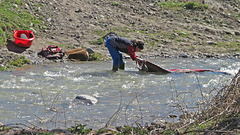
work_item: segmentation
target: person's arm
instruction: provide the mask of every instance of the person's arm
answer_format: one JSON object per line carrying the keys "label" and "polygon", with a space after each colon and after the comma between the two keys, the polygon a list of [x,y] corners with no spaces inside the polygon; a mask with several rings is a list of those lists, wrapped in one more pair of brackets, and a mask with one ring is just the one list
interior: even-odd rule
{"label": "person's arm", "polygon": [[138,62],[138,61],[142,62],[144,60],[137,58],[137,56],[135,54],[134,47],[130,45],[127,46],[128,54],[130,56],[132,60]]}
{"label": "person's arm", "polygon": [[137,56],[135,54],[134,47],[130,45],[127,46],[128,54],[131,58],[133,61],[137,60]]}

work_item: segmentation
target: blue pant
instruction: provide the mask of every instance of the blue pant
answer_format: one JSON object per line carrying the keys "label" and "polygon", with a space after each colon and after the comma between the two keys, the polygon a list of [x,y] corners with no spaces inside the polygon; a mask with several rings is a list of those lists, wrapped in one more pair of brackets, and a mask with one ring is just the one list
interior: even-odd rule
{"label": "blue pant", "polygon": [[111,54],[113,61],[113,66],[119,66],[119,64],[123,64],[124,63],[123,60],[122,53],[120,51],[116,50],[117,49],[113,47],[110,42],[110,38],[108,38],[106,42],[106,45],[108,49],[110,54]]}

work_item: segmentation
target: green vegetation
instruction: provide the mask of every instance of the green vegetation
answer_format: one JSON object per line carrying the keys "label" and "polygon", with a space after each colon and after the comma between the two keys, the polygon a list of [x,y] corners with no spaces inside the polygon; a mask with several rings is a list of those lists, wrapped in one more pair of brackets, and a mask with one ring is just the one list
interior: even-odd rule
{"label": "green vegetation", "polygon": [[56,135],[53,133],[39,133],[39,135]]}
{"label": "green vegetation", "polygon": [[86,135],[92,131],[92,129],[90,129],[86,128],[86,125],[78,124],[74,125],[76,126],[72,126],[69,128],[67,129],[72,133],[77,134]]}
{"label": "green vegetation", "polygon": [[0,127],[0,131],[2,131],[11,129],[13,128],[9,127],[3,126],[4,127]]}
{"label": "green vegetation", "polygon": [[167,2],[158,2],[158,5],[162,7],[170,8],[174,9],[178,9],[182,8],[194,10],[201,10],[208,9],[208,5],[198,3],[194,2],[183,2],[185,3],[177,2],[169,1]]}
{"label": "green vegetation", "polygon": [[30,64],[28,63],[32,62],[23,56],[22,56],[20,57],[19,57],[14,60],[9,62],[11,66],[21,67],[25,64]]}
{"label": "green vegetation", "polygon": [[151,47],[157,47],[157,42],[163,42],[161,43],[166,44],[170,41],[172,41],[174,40],[178,42],[181,42],[181,39],[178,38],[183,37],[190,37],[192,34],[186,31],[182,31],[178,30],[171,32],[165,32],[161,33],[157,32],[147,32],[143,30],[137,30],[133,28],[129,27],[128,28],[124,27],[114,27],[112,31],[99,31],[101,30],[94,32],[98,35],[102,37],[98,39],[94,41],[90,42],[90,43],[95,45],[99,45],[103,44],[103,38],[102,38],[104,35],[110,32],[114,32],[121,36],[128,38],[129,33],[133,33],[138,32],[143,34],[148,37],[148,39],[144,41],[146,46],[146,48]]}
{"label": "green vegetation", "polygon": [[12,56],[10,57],[3,58],[5,59],[2,63],[0,60],[1,65],[0,66],[0,71],[10,71],[16,67],[21,67],[27,64],[29,64],[32,62],[24,56],[21,56],[15,55],[11,53],[12,54],[8,54]]}
{"label": "green vegetation", "polygon": [[184,3],[182,6],[187,9],[188,9],[199,10],[197,9],[201,10],[208,9],[208,5],[206,5],[194,2],[186,2],[188,3]]}
{"label": "green vegetation", "polygon": [[156,42],[150,42],[149,45],[153,47],[156,47]]}
{"label": "green vegetation", "polygon": [[105,133],[109,132],[108,131],[107,129],[101,128],[97,130],[96,133],[98,135]]}
{"label": "green vegetation", "polygon": [[90,41],[89,43],[93,45],[102,45],[103,43],[103,38],[99,38],[96,40]]}
{"label": "green vegetation", "polygon": [[139,127],[125,126],[123,127],[118,127],[117,128],[116,127],[117,131],[121,132],[117,135],[131,135],[133,134],[136,135],[134,134],[139,135],[146,135],[150,133],[147,129]]}
{"label": "green vegetation", "polygon": [[18,0],[14,0],[16,1],[14,3],[18,5],[23,5],[24,4],[23,1]]}
{"label": "green vegetation", "polygon": [[227,52],[232,51],[230,52],[235,52],[240,51],[240,43],[235,41],[231,41],[233,42],[217,42],[216,45],[213,46],[219,47],[223,47],[227,50],[224,50]]}
{"label": "green vegetation", "polygon": [[121,5],[117,2],[115,2],[111,4],[113,5],[111,6],[117,6]]}
{"label": "green vegetation", "polygon": [[89,54],[89,61],[103,60],[104,60],[107,58],[101,54],[97,52]]}
{"label": "green vegetation", "polygon": [[41,29],[39,28],[44,26],[43,25],[40,20],[31,14],[23,10],[21,10],[25,8],[20,8],[24,6],[24,2],[19,0],[15,0],[14,3],[10,0],[3,0],[0,4],[0,47],[7,44],[7,39],[12,39],[13,31],[19,29],[26,30],[30,30],[28,29],[32,28],[36,30]]}
{"label": "green vegetation", "polygon": [[6,71],[7,69],[7,67],[5,66],[0,66],[0,71]]}
{"label": "green vegetation", "polygon": [[169,38],[178,42],[182,42],[181,36],[182,37],[189,37],[192,35],[187,32],[178,31],[174,31],[170,36],[169,34],[170,37]]}
{"label": "green vegetation", "polygon": [[[104,134],[104,133],[120,135],[133,135],[131,134],[138,135],[145,135],[150,133],[150,131],[146,128],[139,127],[125,126],[119,126],[121,127],[116,127],[116,131],[110,131],[104,128],[101,128],[95,131],[96,135]],[[91,127],[90,129],[86,128],[86,125],[78,124],[74,125],[76,126],[72,126],[69,128],[67,129],[72,133],[77,134],[86,135],[92,131]],[[171,135],[168,133],[175,133],[172,131],[166,131],[165,135]]]}
{"label": "green vegetation", "polygon": [[197,131],[198,129],[198,131],[211,128],[211,127],[215,126],[214,122],[216,121],[210,121],[206,123],[201,125],[197,125],[199,124],[199,122],[193,125],[192,128],[191,128],[187,131],[194,133],[196,133],[193,131]]}
{"label": "green vegetation", "polygon": [[178,133],[176,133],[172,130],[169,129],[169,130],[164,131],[163,135],[176,135]]}

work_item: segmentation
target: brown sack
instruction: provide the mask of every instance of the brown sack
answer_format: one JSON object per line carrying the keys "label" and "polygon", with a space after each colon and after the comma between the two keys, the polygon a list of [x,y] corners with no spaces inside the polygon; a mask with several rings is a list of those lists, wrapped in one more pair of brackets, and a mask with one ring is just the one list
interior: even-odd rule
{"label": "brown sack", "polygon": [[89,55],[87,51],[85,49],[81,48],[76,48],[78,49],[74,49],[65,51],[65,53],[68,57],[69,59],[74,60],[87,61],[89,59]]}

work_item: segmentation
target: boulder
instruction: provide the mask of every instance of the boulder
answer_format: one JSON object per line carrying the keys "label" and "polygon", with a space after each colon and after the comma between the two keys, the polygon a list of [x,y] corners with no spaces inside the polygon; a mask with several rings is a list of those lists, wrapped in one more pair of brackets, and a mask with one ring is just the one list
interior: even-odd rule
{"label": "boulder", "polygon": [[95,53],[93,49],[89,48],[87,48],[86,51],[90,54]]}
{"label": "boulder", "polygon": [[74,49],[65,51],[65,53],[68,57],[69,59],[74,60],[87,61],[89,58],[89,54],[85,49],[81,48],[76,48],[78,49]]}
{"label": "boulder", "polygon": [[93,105],[97,103],[98,101],[94,96],[86,95],[83,94],[78,96],[74,99],[82,101],[83,103]]}

